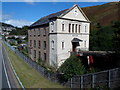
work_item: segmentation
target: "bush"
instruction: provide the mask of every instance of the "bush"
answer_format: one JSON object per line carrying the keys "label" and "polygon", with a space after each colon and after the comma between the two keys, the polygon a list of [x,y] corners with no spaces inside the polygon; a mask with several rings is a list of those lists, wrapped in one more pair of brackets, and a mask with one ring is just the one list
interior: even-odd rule
{"label": "bush", "polygon": [[38,64],[42,66],[43,66],[43,61],[40,57],[38,60]]}
{"label": "bush", "polygon": [[84,64],[83,66],[80,60],[80,59],[75,56],[70,56],[60,67],[58,70],[59,72],[64,73],[64,78],[67,80],[71,78],[72,77],[74,76],[72,75],[80,75],[85,73],[86,71],[85,66],[84,68]]}

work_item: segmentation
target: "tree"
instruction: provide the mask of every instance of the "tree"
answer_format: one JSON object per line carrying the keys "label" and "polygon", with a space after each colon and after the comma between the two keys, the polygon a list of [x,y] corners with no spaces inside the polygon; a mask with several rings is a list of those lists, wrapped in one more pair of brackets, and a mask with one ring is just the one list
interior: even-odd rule
{"label": "tree", "polygon": [[75,56],[71,56],[67,59],[66,60],[63,64],[62,64],[58,70],[59,72],[64,73],[64,78],[67,80],[73,76],[74,75],[80,75],[85,73],[86,71],[85,67],[84,66],[81,62],[79,58]]}
{"label": "tree", "polygon": [[114,21],[112,26],[114,29],[113,30],[115,34],[114,39],[114,41],[115,51],[120,53],[120,21],[116,21],[115,23]]}
{"label": "tree", "polygon": [[116,57],[115,55],[117,61],[116,66],[119,67],[120,67],[120,21],[115,21],[117,22],[114,22],[112,26],[114,29],[113,30],[115,34],[114,39],[114,47],[115,53]]}
{"label": "tree", "polygon": [[16,30],[12,30],[10,33],[10,35],[27,35],[28,33],[28,26],[24,26],[21,28],[16,28]]}
{"label": "tree", "polygon": [[98,28],[99,29],[93,30],[91,31],[90,40],[90,50],[102,50],[104,51],[107,50],[105,51],[109,50],[113,50],[113,41],[114,33],[110,26],[103,26],[105,27],[102,26]]}

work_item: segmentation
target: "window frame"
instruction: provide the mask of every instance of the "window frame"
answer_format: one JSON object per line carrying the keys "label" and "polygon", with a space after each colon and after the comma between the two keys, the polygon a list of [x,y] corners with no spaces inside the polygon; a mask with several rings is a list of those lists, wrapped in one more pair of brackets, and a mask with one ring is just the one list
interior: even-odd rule
{"label": "window frame", "polygon": [[41,34],[41,29],[39,27],[38,32],[38,36],[42,35]]}
{"label": "window frame", "polygon": [[51,47],[54,51],[55,45],[55,41],[53,39],[51,42]]}
{"label": "window frame", "polygon": [[44,54],[44,62],[46,63],[47,58],[47,54],[45,52]]}
{"label": "window frame", "polygon": [[51,32],[54,32],[54,22],[51,22]]}
{"label": "window frame", "polygon": [[44,50],[46,50],[46,41],[43,42],[44,46]]}
{"label": "window frame", "polygon": [[36,48],[36,40],[34,40],[34,48]]}
{"label": "window frame", "polygon": [[41,46],[41,41],[39,39],[38,41],[38,46],[39,50]]}

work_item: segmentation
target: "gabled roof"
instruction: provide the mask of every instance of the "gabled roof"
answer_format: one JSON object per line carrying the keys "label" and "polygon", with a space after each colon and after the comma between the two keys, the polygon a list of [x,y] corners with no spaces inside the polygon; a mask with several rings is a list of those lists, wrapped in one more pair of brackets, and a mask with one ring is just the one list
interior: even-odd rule
{"label": "gabled roof", "polygon": [[69,9],[65,9],[65,10],[60,11],[56,13],[51,14],[40,19],[31,25],[30,27],[32,27],[40,25],[46,24],[50,22],[50,18],[54,18],[59,16],[68,10]]}
{"label": "gabled roof", "polygon": [[78,7],[78,8],[87,21],[90,22],[90,21],[85,14],[81,8],[76,4],[71,8],[69,9],[64,13],[62,14],[58,17],[62,17],[68,13],[73,9],[76,7]]}
{"label": "gabled roof", "polygon": [[38,26],[42,25],[47,24],[49,23],[51,18],[59,18],[65,15],[69,12],[75,7],[77,6],[78,8],[81,12],[88,22],[91,22],[89,20],[82,10],[78,5],[74,5],[72,8],[63,10],[56,13],[51,14],[40,19],[31,25],[29,26],[31,27]]}

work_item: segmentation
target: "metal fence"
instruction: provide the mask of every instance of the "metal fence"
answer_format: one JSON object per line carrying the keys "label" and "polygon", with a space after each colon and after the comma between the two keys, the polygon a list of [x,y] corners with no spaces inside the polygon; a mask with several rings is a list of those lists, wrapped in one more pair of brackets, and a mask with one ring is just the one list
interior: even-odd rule
{"label": "metal fence", "polygon": [[57,73],[54,73],[49,71],[38,64],[34,61],[32,61],[29,57],[25,55],[21,52],[18,50],[14,48],[8,43],[5,41],[4,41],[8,47],[10,47],[12,51],[13,51],[21,58],[33,68],[39,72],[39,73],[48,78],[48,79],[53,81],[54,82],[58,82],[57,75]]}
{"label": "metal fence", "polygon": [[[60,83],[63,85],[67,87],[74,88],[99,88],[106,87],[111,88],[120,87],[120,68],[116,68],[114,69],[108,70],[95,73],[88,74],[82,75],[77,76],[79,75],[77,75],[72,78],[65,83]],[[37,63],[33,61],[28,57],[26,56],[21,52],[16,49],[15,49],[12,47],[6,42],[5,43],[19,56],[27,63],[41,74],[54,82],[58,82],[59,83],[58,73],[54,73],[50,72],[41,66],[37,64]]]}
{"label": "metal fence", "polygon": [[15,53],[19,56],[27,63],[33,68],[36,70],[41,74],[46,77],[50,80],[55,81],[53,82],[58,82],[57,79],[57,74],[55,73],[53,73],[47,70],[35,62],[30,59],[30,58],[26,56],[21,52],[17,50],[15,50]]}
{"label": "metal fence", "polygon": [[113,69],[100,72],[89,74],[77,76],[75,76],[68,81],[65,86],[73,88],[115,88],[119,87],[120,89],[120,68],[115,68],[117,69]]}

